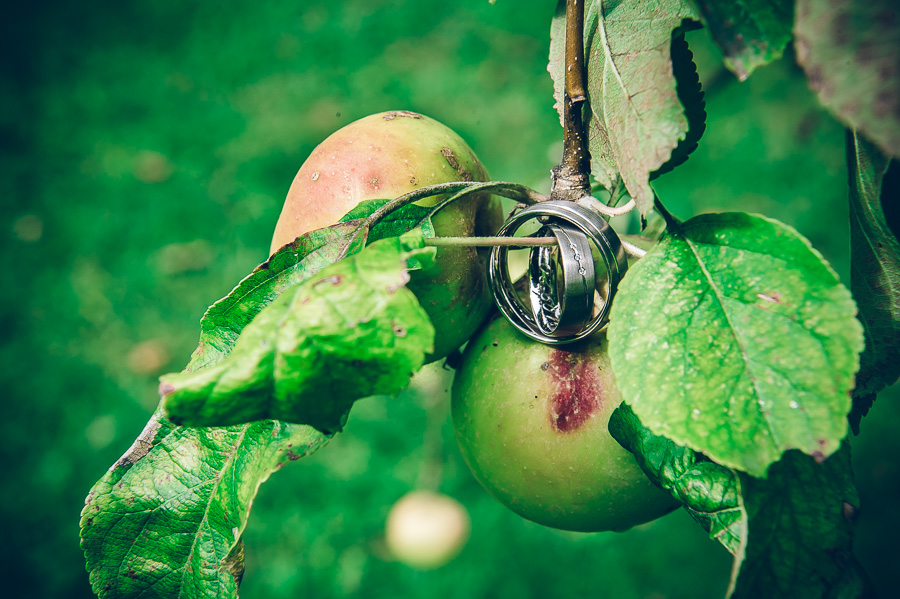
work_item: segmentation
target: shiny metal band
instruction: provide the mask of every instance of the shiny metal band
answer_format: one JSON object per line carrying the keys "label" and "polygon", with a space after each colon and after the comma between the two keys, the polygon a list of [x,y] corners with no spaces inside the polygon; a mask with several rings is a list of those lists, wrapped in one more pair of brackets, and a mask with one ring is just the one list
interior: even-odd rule
{"label": "shiny metal band", "polygon": [[[548,223],[538,232],[539,236],[554,235],[558,244],[558,249],[546,246],[532,247],[529,264],[529,295],[532,313],[539,331],[543,334],[554,337],[576,333],[585,327],[590,320],[594,302],[594,292],[595,272],[590,243],[586,235],[580,230],[569,224]],[[558,278],[557,255],[563,281]]]}
{"label": "shiny metal band", "polygon": [[[528,207],[510,218],[498,232],[499,236],[512,237],[528,220],[539,219],[544,225],[538,232],[539,236],[555,236],[559,245],[558,249],[545,246],[532,247],[529,263],[528,284],[529,307],[525,305],[515,290],[508,271],[508,247],[494,247],[489,261],[488,278],[495,301],[503,314],[522,332],[533,339],[548,344],[570,343],[590,335],[606,322],[611,300],[627,267],[627,260],[618,236],[600,215],[570,201],[548,201]],[[598,285],[591,248],[596,247],[605,265],[607,279]],[[595,300],[595,291],[599,292],[599,306]]]}

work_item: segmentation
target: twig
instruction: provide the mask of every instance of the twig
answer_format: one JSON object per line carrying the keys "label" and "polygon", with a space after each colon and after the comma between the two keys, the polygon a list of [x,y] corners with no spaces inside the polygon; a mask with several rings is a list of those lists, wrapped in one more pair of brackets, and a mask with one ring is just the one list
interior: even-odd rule
{"label": "twig", "polygon": [[565,79],[563,105],[564,145],[562,162],[551,170],[552,187],[551,198],[555,200],[576,200],[590,193],[590,159],[583,121],[583,105],[586,100],[584,65],[584,7],[583,0],[567,0],[566,11],[566,36]]}
{"label": "twig", "polygon": [[[525,237],[521,238],[509,237],[433,237],[424,239],[425,246],[436,247],[492,247],[497,246],[515,248],[542,247],[553,247],[559,245],[555,237]],[[621,243],[624,250],[629,257],[639,258],[644,256],[647,251],[623,239]]]}
{"label": "twig", "polygon": [[410,192],[387,203],[362,220],[356,229],[342,244],[338,256],[339,260],[347,256],[354,244],[365,239],[371,229],[391,212],[425,198],[448,193],[453,195],[434,208],[432,214],[441,208],[467,194],[481,191],[503,196],[527,204],[533,204],[548,200],[548,197],[523,185],[506,182],[452,182],[424,187]]}
{"label": "twig", "polygon": [[495,237],[431,237],[424,240],[426,246],[439,247],[446,247],[450,246],[455,247],[492,247],[497,246],[516,247],[557,246],[558,243],[555,237],[537,238]]}

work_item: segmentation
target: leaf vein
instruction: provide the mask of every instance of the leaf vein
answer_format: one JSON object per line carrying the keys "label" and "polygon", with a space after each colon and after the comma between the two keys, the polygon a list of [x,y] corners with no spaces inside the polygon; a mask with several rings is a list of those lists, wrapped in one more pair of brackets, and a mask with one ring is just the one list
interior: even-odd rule
{"label": "leaf vein", "polygon": [[[761,399],[761,393],[756,379],[749,368],[747,352],[726,308],[723,301],[724,295],[719,289],[693,243],[687,236],[683,235],[681,237],[693,254],[710,287],[713,291],[719,303],[723,315],[728,325],[730,333],[734,339],[744,364],[744,370],[748,375],[757,399]],[[776,449],[780,446],[777,434],[769,416],[761,409],[757,402],[756,409],[762,417],[771,436],[771,443]]]}

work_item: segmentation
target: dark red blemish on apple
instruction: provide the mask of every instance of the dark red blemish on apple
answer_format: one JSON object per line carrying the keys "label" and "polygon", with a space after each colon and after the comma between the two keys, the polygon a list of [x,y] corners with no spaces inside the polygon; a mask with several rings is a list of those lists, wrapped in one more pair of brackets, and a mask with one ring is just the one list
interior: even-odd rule
{"label": "dark red blemish on apple", "polygon": [[554,384],[554,390],[549,402],[549,417],[551,425],[558,433],[569,433],[575,431],[587,422],[593,414],[599,410],[602,404],[601,385],[596,368],[590,361],[582,359],[579,354],[558,350],[553,350],[550,357],[548,371]]}

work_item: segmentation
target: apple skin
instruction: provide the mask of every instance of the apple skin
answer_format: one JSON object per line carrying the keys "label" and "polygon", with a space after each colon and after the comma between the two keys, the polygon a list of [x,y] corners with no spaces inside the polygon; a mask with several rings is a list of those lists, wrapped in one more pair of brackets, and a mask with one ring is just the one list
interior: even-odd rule
{"label": "apple skin", "polygon": [[421,570],[430,570],[446,565],[460,553],[468,540],[471,528],[468,513],[460,503],[447,495],[425,490],[416,490],[405,495],[392,506],[386,524],[385,538],[386,544],[394,558],[410,567]]}
{"label": "apple skin", "polygon": [[[408,111],[392,111],[368,116],[351,123],[334,133],[316,147],[298,171],[289,190],[272,239],[270,254],[306,232],[332,225],[362,201],[373,199],[392,199],[424,186],[455,181],[487,181],[488,174],[469,147],[455,132],[433,119]],[[434,266],[427,271],[412,271],[409,286],[436,327],[435,351],[426,358],[430,362],[444,357],[464,343],[487,317],[492,305],[483,258],[474,248],[440,248]],[[440,210],[432,219],[437,236],[491,235],[502,225],[503,215],[499,200],[487,194],[472,194]],[[443,195],[417,202],[427,206],[436,204]]]}
{"label": "apple skin", "polygon": [[475,477],[492,496],[521,516],[550,527],[579,532],[620,531],[657,518],[678,507],[674,499],[653,485],[642,472],[631,454],[617,443],[608,432],[608,419],[623,399],[614,382],[603,331],[582,342],[559,349],[524,338],[505,318],[497,317],[484,327],[467,346],[452,389],[452,420],[461,452]]}

